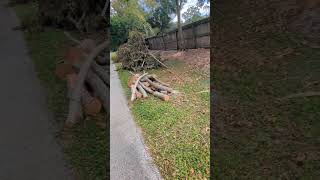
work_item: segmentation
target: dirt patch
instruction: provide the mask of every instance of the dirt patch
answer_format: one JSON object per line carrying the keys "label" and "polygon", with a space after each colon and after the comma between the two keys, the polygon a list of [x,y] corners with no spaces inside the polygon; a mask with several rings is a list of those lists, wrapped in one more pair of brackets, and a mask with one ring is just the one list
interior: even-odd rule
{"label": "dirt patch", "polygon": [[189,49],[185,51],[178,51],[174,50],[166,51],[158,51],[156,52],[160,52],[162,58],[170,60],[171,59],[175,59],[183,61],[192,66],[200,69],[201,70],[205,71],[206,74],[209,74],[210,66],[210,49],[198,48],[200,49]]}

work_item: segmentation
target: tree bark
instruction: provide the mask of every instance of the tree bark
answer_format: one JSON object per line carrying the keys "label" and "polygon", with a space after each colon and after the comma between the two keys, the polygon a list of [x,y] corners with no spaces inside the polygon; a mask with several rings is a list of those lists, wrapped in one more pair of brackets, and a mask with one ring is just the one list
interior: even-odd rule
{"label": "tree bark", "polygon": [[178,50],[184,50],[184,40],[182,31],[181,16],[181,10],[182,4],[181,0],[176,0],[176,7],[177,21],[178,37],[177,42],[178,40]]}
{"label": "tree bark", "polygon": [[[72,94],[72,97],[69,104],[69,111],[66,123],[67,126],[71,126],[76,123],[76,114],[79,110],[81,106],[80,104],[81,96],[81,90],[84,84],[85,79],[90,68],[90,66],[92,62],[98,54],[106,48],[108,47],[108,42],[104,42],[96,47],[93,51],[93,52],[89,54],[86,61],[82,64],[79,74],[77,83]],[[105,110],[109,108],[104,105],[107,105],[108,104],[103,101],[107,101],[104,99],[102,99],[104,106]],[[109,89],[107,89],[108,91],[109,93]]]}
{"label": "tree bark", "polygon": [[99,78],[97,74],[96,74],[90,69],[88,72],[86,79],[86,81],[90,86],[96,94],[97,96],[102,102],[103,107],[106,112],[109,113],[109,89],[103,81]]}

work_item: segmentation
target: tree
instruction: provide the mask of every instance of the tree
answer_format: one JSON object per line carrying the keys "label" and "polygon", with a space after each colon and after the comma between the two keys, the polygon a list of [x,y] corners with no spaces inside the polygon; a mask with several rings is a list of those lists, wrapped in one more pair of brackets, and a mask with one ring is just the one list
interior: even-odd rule
{"label": "tree", "polygon": [[170,15],[175,14],[175,3],[174,1],[166,0],[156,0],[152,7],[149,7],[152,9],[150,14],[148,20],[147,20],[153,28],[158,28],[161,33],[162,33],[167,29],[169,28],[169,24],[171,19]]}
{"label": "tree", "polygon": [[138,0],[116,0],[112,1],[112,8],[113,14],[111,18],[111,49],[115,51],[118,47],[118,46],[126,42],[130,31],[134,30],[138,31],[142,33],[146,36],[150,36],[154,35],[153,31],[150,25],[147,21],[146,18],[147,14],[140,5]]}
{"label": "tree", "polygon": [[185,23],[191,23],[199,20],[203,18],[205,16],[202,16],[200,12],[200,8],[197,6],[192,6],[188,8],[186,12],[182,14],[182,16],[185,20]]}
{"label": "tree", "polygon": [[182,31],[181,14],[181,10],[183,6],[186,2],[188,0],[175,0],[176,4],[176,11],[177,19],[178,39],[178,45],[177,49],[182,50],[185,48],[184,45],[184,40]]}

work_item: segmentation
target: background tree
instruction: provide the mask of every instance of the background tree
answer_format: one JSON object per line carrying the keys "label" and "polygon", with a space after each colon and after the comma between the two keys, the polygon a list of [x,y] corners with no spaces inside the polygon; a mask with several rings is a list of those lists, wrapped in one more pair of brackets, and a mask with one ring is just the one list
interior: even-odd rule
{"label": "background tree", "polygon": [[176,9],[177,21],[178,37],[178,45],[177,49],[182,50],[184,49],[184,40],[182,30],[181,12],[183,6],[187,1],[188,0],[175,0],[176,4]]}
{"label": "background tree", "polygon": [[155,3],[151,8],[151,13],[149,13],[148,22],[152,27],[153,28],[157,28],[158,30],[161,34],[163,33],[169,28],[171,19],[172,19],[171,15],[174,14],[175,14],[175,3],[174,1],[166,0],[156,0]]}
{"label": "background tree", "polygon": [[202,16],[200,10],[201,9],[197,6],[192,6],[188,8],[187,11],[182,14],[183,19],[184,17],[185,23],[191,23],[199,20],[205,17],[206,16]]}
{"label": "background tree", "polygon": [[139,3],[139,0],[114,0],[111,4],[112,8],[111,27],[111,48],[112,50],[116,50],[118,46],[126,42],[130,31],[134,30],[138,31],[142,33],[146,36],[151,36],[155,35],[150,24],[146,21],[147,14],[144,10]]}

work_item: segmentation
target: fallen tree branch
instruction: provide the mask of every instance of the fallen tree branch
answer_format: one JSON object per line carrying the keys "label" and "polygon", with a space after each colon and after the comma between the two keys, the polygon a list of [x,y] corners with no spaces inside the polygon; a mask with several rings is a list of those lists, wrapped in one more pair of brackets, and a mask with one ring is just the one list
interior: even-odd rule
{"label": "fallen tree branch", "polygon": [[320,96],[320,92],[305,92],[303,93],[298,93],[289,95],[282,98],[277,99],[281,101],[294,98],[303,97],[319,96]]}
{"label": "fallen tree branch", "polygon": [[64,33],[66,36],[67,37],[72,41],[79,45],[82,43],[77,39],[72,36],[69,32],[65,31],[64,32]]}
{"label": "fallen tree branch", "polygon": [[109,43],[107,41],[97,46],[87,57],[87,59],[82,65],[79,73],[78,80],[72,94],[72,98],[70,99],[69,106],[69,111],[68,116],[66,122],[66,126],[71,126],[75,124],[77,120],[77,118],[76,113],[79,112],[80,107],[81,107],[80,103],[81,97],[81,90],[83,86],[85,79],[89,70],[90,66],[92,62],[98,54],[106,48],[107,48]]}
{"label": "fallen tree branch", "polygon": [[139,77],[138,78],[135,83],[135,84],[131,86],[132,93],[131,96],[131,101],[134,101],[135,99],[135,95],[137,87],[137,86],[139,83],[139,82],[141,79],[142,78],[149,73],[145,73]]}

